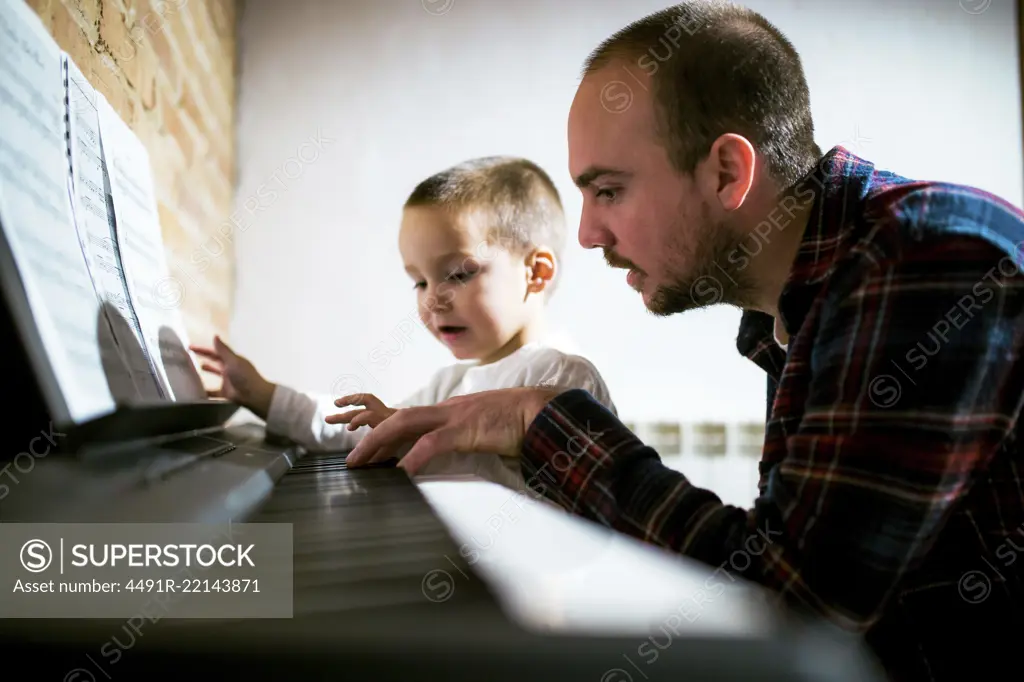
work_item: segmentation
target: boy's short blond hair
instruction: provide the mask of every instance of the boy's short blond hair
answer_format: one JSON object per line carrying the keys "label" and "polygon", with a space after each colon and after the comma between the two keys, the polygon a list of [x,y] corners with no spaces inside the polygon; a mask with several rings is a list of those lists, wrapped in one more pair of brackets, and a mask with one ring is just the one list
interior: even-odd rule
{"label": "boy's short blond hair", "polygon": [[[546,247],[554,251],[560,269],[566,231],[566,221],[559,193],[547,173],[536,164],[524,158],[505,156],[491,156],[467,160],[437,173],[419,183],[406,200],[404,207],[435,206],[444,208],[457,215],[470,211],[480,211],[492,224],[485,237],[488,243],[515,253],[527,253],[536,247]],[[553,293],[555,281],[549,283],[548,294]]]}

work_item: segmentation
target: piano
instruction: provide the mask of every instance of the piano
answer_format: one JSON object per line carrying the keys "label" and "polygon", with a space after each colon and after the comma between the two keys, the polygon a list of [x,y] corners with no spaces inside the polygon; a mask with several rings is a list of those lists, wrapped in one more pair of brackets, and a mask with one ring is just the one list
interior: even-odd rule
{"label": "piano", "polygon": [[[700,622],[675,638],[656,628],[616,629],[614,612],[597,633],[525,624],[502,596],[499,583],[469,562],[437,506],[428,501],[422,485],[397,468],[347,469],[344,453],[310,453],[268,436],[259,424],[243,424],[120,452],[116,457],[58,453],[35,459],[0,502],[0,523],[93,522],[290,523],[293,529],[294,615],[291,619],[161,619],[153,623],[139,619],[8,619],[0,621],[0,643],[10,667],[24,660],[36,677],[79,682],[164,676],[180,679],[234,674],[245,680],[309,679],[496,680],[548,679],[617,682],[648,680],[762,680],[859,682],[883,679],[858,644],[818,623],[771,610],[751,596],[725,597],[721,607],[744,612],[747,624],[704,627]],[[578,519],[594,533],[616,537],[611,531]],[[552,598],[551,591],[536,590],[539,603]],[[516,532],[528,535],[540,529],[522,526]]]}

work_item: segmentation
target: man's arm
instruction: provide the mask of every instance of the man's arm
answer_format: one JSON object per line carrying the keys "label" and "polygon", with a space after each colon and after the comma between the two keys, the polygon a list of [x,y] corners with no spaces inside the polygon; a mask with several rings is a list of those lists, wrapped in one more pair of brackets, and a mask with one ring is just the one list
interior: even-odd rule
{"label": "man's arm", "polygon": [[524,474],[531,487],[576,513],[762,583],[788,601],[804,604],[845,627],[862,631],[872,624],[903,576],[920,561],[942,529],[954,505],[967,493],[976,470],[988,461],[1015,422],[1024,392],[1021,353],[1024,349],[1024,286],[1011,261],[985,242],[966,238],[922,248],[897,261],[866,252],[850,258],[833,276],[813,339],[791,339],[791,359],[811,374],[801,422],[771,426],[792,431],[778,441],[787,449],[767,478],[767,487],[751,511],[725,505],[712,492],[693,486],[684,476],[661,465],[655,453],[581,391],[566,392],[549,403],[529,426],[523,448]]}

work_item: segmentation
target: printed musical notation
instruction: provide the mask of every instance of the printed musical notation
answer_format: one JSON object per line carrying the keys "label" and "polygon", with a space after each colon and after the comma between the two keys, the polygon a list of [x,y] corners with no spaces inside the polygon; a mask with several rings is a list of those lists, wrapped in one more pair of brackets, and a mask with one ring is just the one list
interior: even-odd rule
{"label": "printed musical notation", "polygon": [[[168,273],[148,154],[142,143],[47,32],[36,14],[23,2],[0,2],[0,227],[20,285],[24,289],[28,311],[64,403],[65,417],[77,423],[108,413],[124,402],[205,399],[180,312],[154,300],[155,287]],[[165,341],[168,335],[181,343],[170,350]]]}
{"label": "printed musical notation", "polygon": [[39,335],[72,420],[84,420],[111,410],[114,405],[96,334],[98,306],[71,213],[64,128],[65,96],[61,53],[33,12],[19,3],[4,2],[0,4],[0,206],[0,222],[28,300]]}
{"label": "printed musical notation", "polygon": [[100,135],[103,141],[104,158],[109,174],[116,227],[116,240],[129,294],[152,362],[161,385],[174,400],[199,400],[205,398],[195,361],[186,353],[198,383],[177,381],[171,374],[167,365],[168,356],[160,349],[161,334],[168,330],[187,342],[187,335],[179,308],[161,303],[156,297],[160,282],[169,279],[169,270],[156,204],[148,153],[142,143],[102,97],[99,101]]}
{"label": "printed musical notation", "polygon": [[104,153],[101,141],[98,102],[100,95],[91,87],[73,61],[65,59],[68,92],[68,155],[74,192],[76,221],[83,252],[99,300],[107,304],[104,308],[108,321],[112,332],[100,338],[115,347],[117,353],[105,348],[107,357],[119,357],[125,366],[138,401],[161,400],[166,394],[155,376],[155,367],[130,298],[126,279],[116,245],[115,221],[109,210],[112,202],[107,189],[109,183],[104,163]]}

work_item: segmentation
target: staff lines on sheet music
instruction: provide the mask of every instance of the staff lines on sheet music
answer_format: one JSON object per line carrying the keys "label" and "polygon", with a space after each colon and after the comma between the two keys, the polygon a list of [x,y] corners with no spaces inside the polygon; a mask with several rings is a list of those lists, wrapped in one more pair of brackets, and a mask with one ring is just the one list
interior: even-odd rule
{"label": "staff lines on sheet music", "polygon": [[21,166],[21,171],[18,175],[19,179],[28,173],[39,185],[46,187],[51,192],[58,192],[63,194],[64,190],[63,187],[46,173],[41,172],[35,159],[14,146],[9,144],[2,138],[0,138],[0,151],[5,153],[12,158],[16,165]]}
{"label": "staff lines on sheet music", "polygon": [[[37,321],[38,341],[63,401],[52,407],[74,422],[86,421],[115,407],[109,388],[109,354],[96,333],[103,330],[102,312],[86,261],[83,223],[92,224],[92,206],[78,202],[73,174],[76,163],[89,170],[88,157],[73,153],[76,114],[70,109],[66,57],[36,13],[24,1],[0,2],[0,44],[0,162],[4,199],[2,223],[30,315]],[[86,144],[90,135],[83,130],[79,139]]]}
{"label": "staff lines on sheet music", "polygon": [[[41,96],[38,91],[32,88],[26,83],[22,83],[24,89],[32,95],[33,102],[38,108],[36,112],[31,111],[20,102],[4,83],[0,82],[0,95],[3,95],[2,102],[20,115],[23,121],[33,127],[39,128],[45,139],[53,136],[60,127],[60,113],[47,109],[45,101]],[[4,78],[17,81],[19,77],[15,71],[10,69],[0,69],[0,73],[4,73]],[[47,114],[48,121],[43,121],[41,114]],[[46,122],[52,123],[51,127],[47,127]]]}
{"label": "staff lines on sheet music", "polygon": [[41,185],[49,185],[48,189],[52,192],[59,192],[63,194],[64,190],[60,183],[59,183],[47,174],[40,171],[35,159],[31,156],[23,152],[18,148],[8,143],[2,138],[0,138],[0,150],[5,152],[12,157],[14,161],[22,167],[22,171],[19,176],[27,172]]}
{"label": "staff lines on sheet music", "polygon": [[[87,189],[100,196],[104,195],[104,191],[89,178],[84,176],[79,178],[82,185],[85,185]],[[104,220],[107,220],[107,215],[106,206],[104,206]]]}
{"label": "staff lines on sheet music", "polygon": [[[17,187],[34,199],[37,205],[42,208],[53,218],[58,221],[64,221],[66,214],[61,208],[54,205],[53,203],[42,198],[36,190],[25,183],[21,182],[17,182]],[[10,177],[16,172],[0,160],[0,173],[4,174]]]}
{"label": "staff lines on sheet music", "polygon": [[[172,364],[164,362],[159,349],[160,335],[166,330],[177,336],[182,347],[187,347],[188,334],[181,315],[180,297],[171,305],[163,304],[158,288],[162,282],[172,280],[155,199],[149,158],[145,146],[103,98],[98,98],[98,121],[107,180],[110,184],[111,217],[114,222],[115,248],[119,256],[129,304],[144,336],[143,350],[148,356],[161,389],[173,397],[175,388],[170,385]],[[206,396],[195,363],[195,400]],[[70,69],[74,62],[65,57]]]}
{"label": "staff lines on sheet music", "polygon": [[132,195],[132,198],[140,208],[149,205],[150,194],[132,178],[121,166],[116,156],[113,160],[108,166],[112,166],[116,172],[111,176],[117,183],[120,189],[126,193]]}
{"label": "staff lines on sheet music", "polygon": [[23,54],[29,57],[33,60],[35,66],[40,69],[45,69],[46,65],[39,53],[32,49],[32,45],[22,38],[18,41],[19,46],[22,48]]}
{"label": "staff lines on sheet music", "polygon": [[[31,92],[36,103],[45,104],[46,100],[40,95],[38,90],[32,86],[32,82],[25,79],[18,72],[22,69],[22,65],[9,58],[7,52],[0,52],[0,67],[4,67],[11,80],[15,81],[27,91],[25,92]],[[39,56],[34,53],[32,55],[36,62],[36,67],[44,71],[47,67],[39,60]],[[27,43],[23,42],[19,44],[25,47]]]}
{"label": "staff lines on sheet music", "polygon": [[[144,257],[148,260],[154,262],[159,261],[159,252],[154,249],[150,244],[145,241],[133,239],[130,234],[123,240],[126,247],[134,253]],[[124,222],[129,225],[134,225],[138,216],[132,215]]]}
{"label": "staff lines on sheet music", "polygon": [[[38,255],[33,256],[33,261],[38,263],[44,267],[49,267],[52,260],[57,260],[64,261],[59,265],[62,270],[73,269],[74,262],[70,261],[68,258],[75,259],[78,253],[73,251],[73,255],[69,255],[67,251],[55,250],[48,242],[44,240],[39,232],[30,230],[19,233],[19,239],[32,247],[34,254],[45,254],[45,260]],[[61,272],[60,269],[55,272]]]}
{"label": "staff lines on sheet music", "polygon": [[88,195],[79,196],[79,202],[84,205],[87,210],[98,220],[106,220],[106,215],[105,208],[98,207]]}
{"label": "staff lines on sheet music", "polygon": [[[95,107],[87,101],[83,100],[79,100],[72,105],[75,118],[76,136],[88,138],[89,143],[99,146],[99,133],[89,123],[90,116],[95,119],[97,111]],[[81,148],[87,151],[89,148]]]}
{"label": "staff lines on sheet music", "polygon": [[89,233],[88,238],[88,243],[107,252],[112,256],[114,255],[114,247],[109,237],[101,238]]}
{"label": "staff lines on sheet music", "polygon": [[54,267],[51,263],[37,259],[33,259],[36,268],[41,272],[48,275],[52,281],[50,283],[51,286],[59,283],[63,289],[72,288],[81,291],[91,291],[91,288],[85,286],[80,282],[70,278],[66,274],[68,268],[62,268]]}
{"label": "staff lines on sheet music", "polygon": [[[99,259],[96,265],[108,274],[116,276],[119,270],[110,260],[104,259]],[[123,294],[111,293],[108,292],[106,296],[108,300],[124,300]]]}
{"label": "staff lines on sheet music", "polygon": [[[98,110],[91,101],[78,100],[74,104],[77,114],[68,120],[74,122],[73,145],[70,149],[73,179],[78,190],[77,200],[96,218],[85,222],[85,255],[97,298],[102,302],[113,305],[118,315],[126,322],[132,333],[132,338],[141,350],[139,355],[120,352],[128,340],[119,340],[111,327],[113,347],[105,347],[101,350],[107,355],[122,358],[127,370],[127,379],[138,395],[140,391],[140,382],[149,383],[139,376],[152,374],[151,358],[145,348],[145,340],[131,303],[126,296],[126,284],[111,235],[116,228],[113,219],[113,206],[105,188],[109,181],[99,147],[101,140],[95,132],[99,126],[89,125],[93,119],[98,123]],[[81,92],[76,71],[68,63],[67,74],[68,88],[74,86]],[[103,189],[84,173],[87,169],[102,179]],[[116,288],[112,289],[110,280],[97,279],[97,273],[116,280]],[[83,157],[94,164],[88,167],[81,163]]]}
{"label": "staff lines on sheet music", "polygon": [[10,26],[7,22],[5,16],[0,15],[0,28],[6,36],[7,39],[13,43],[19,43],[19,38],[17,34]]}
{"label": "staff lines on sheet music", "polygon": [[[35,189],[22,182],[17,182],[18,188],[30,196],[36,203],[36,205],[44,209],[53,218],[58,221],[64,221],[66,218],[66,213],[49,201],[40,196]],[[18,172],[0,160],[0,174],[9,178],[12,182],[16,182],[19,177]]]}
{"label": "staff lines on sheet music", "polygon": [[[82,145],[80,140],[76,140],[75,150],[77,155],[84,156],[91,162],[94,164],[94,171],[98,173],[102,173],[102,159],[93,152],[86,146]],[[90,141],[95,145],[95,140]]]}

